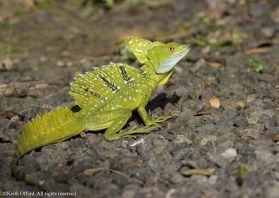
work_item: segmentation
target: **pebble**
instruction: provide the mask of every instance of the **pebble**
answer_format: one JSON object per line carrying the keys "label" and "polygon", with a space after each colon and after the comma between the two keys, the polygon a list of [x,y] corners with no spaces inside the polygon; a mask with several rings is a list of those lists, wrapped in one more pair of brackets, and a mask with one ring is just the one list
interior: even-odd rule
{"label": "pebble", "polygon": [[0,71],[10,71],[14,66],[14,64],[12,60],[10,59],[5,59],[1,61],[0,62]]}
{"label": "pebble", "polygon": [[65,67],[66,66],[65,62],[64,62],[60,60],[58,61],[57,61],[56,65],[59,67]]}
{"label": "pebble", "polygon": [[174,143],[177,144],[181,143],[185,143],[189,145],[191,145],[193,142],[189,139],[188,138],[186,135],[177,135],[175,139],[174,138]]}
{"label": "pebble", "polygon": [[237,155],[237,153],[236,149],[232,148],[227,148],[229,149],[225,150],[226,151],[221,154],[221,155],[227,159],[231,162],[235,160]]}

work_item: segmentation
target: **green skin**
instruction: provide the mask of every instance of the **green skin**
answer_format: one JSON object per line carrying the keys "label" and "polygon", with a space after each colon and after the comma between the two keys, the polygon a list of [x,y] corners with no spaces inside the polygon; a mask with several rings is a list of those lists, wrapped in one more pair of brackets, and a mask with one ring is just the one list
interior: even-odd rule
{"label": "green skin", "polygon": [[[175,43],[170,43],[152,42],[140,38],[132,37],[128,37],[125,41],[126,46],[132,51],[140,63],[144,64],[141,69],[137,69],[124,64],[112,64],[97,68],[92,72],[88,72],[75,79],[71,86],[71,90],[70,94],[75,98],[75,104],[82,109],[74,114],[69,107],[59,107],[53,111],[37,117],[27,124],[22,133],[18,141],[11,166],[12,174],[20,179],[24,179],[26,183],[38,185],[38,182],[31,179],[20,170],[16,169],[18,160],[25,154],[36,148],[53,143],[62,141],[78,134],[86,130],[95,131],[106,129],[104,136],[107,141],[128,137],[132,137],[136,134],[141,133],[146,133],[160,127],[159,123],[171,118],[171,116],[156,118],[149,116],[145,108],[155,87],[166,83],[173,72],[175,65],[190,51],[188,46]],[[121,130],[127,122],[136,108],[141,118],[146,126],[141,128],[133,127],[129,130],[123,131]]]}

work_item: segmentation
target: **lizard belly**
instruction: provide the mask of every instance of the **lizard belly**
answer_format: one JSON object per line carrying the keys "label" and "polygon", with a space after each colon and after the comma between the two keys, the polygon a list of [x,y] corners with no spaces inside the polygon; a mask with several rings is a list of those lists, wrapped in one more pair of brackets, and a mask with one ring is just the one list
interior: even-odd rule
{"label": "lizard belly", "polygon": [[97,131],[108,128],[112,123],[114,121],[110,121],[103,123],[99,124],[93,123],[86,123],[86,129],[89,130],[93,131]]}
{"label": "lizard belly", "polygon": [[141,101],[142,95],[138,94],[138,95],[131,97],[130,96],[130,101],[123,102],[122,104],[117,107],[116,109],[114,105],[113,107],[113,103],[110,103],[110,105],[107,105],[91,114],[88,114],[82,118],[84,123],[85,123],[85,127],[87,130],[96,131],[108,128],[110,127],[114,120],[123,115],[119,114],[122,108],[123,109],[130,109],[131,111],[137,108],[139,105]]}

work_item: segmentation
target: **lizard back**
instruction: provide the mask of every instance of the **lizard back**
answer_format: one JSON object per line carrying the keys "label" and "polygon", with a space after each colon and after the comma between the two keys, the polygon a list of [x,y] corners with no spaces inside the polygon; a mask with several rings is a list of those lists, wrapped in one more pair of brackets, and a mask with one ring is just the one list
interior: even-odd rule
{"label": "lizard back", "polygon": [[82,109],[84,108],[92,110],[97,110],[103,108],[102,110],[112,110],[123,107],[130,103],[134,103],[138,101],[138,97],[145,87],[147,87],[146,80],[144,76],[139,69],[129,66],[125,64],[111,64],[96,68],[90,72],[83,74],[76,78],[75,77],[75,81],[71,85],[71,89],[70,94],[75,98],[76,102]]}

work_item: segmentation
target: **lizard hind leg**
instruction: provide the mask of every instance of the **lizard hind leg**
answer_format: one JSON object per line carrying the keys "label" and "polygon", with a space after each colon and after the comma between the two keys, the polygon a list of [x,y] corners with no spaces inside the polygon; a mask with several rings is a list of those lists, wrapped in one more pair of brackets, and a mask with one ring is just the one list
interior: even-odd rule
{"label": "lizard hind leg", "polygon": [[114,111],[114,115],[116,115],[117,113],[117,117],[114,117],[112,122],[105,132],[104,136],[107,141],[124,138],[130,137],[134,137],[135,134],[144,133],[146,133],[159,128],[160,127],[156,125],[141,127],[143,128],[138,128],[138,126],[133,126],[131,129],[127,130],[121,130],[123,127],[127,122],[132,115],[132,111],[129,109],[123,109]]}
{"label": "lizard hind leg", "polygon": [[132,115],[132,111],[129,109],[122,109],[114,112],[114,114],[115,114],[119,115],[115,118],[114,119],[110,126],[109,126],[105,132],[104,137],[107,141],[111,141],[116,139],[125,138],[118,133],[123,127],[127,122]]}

